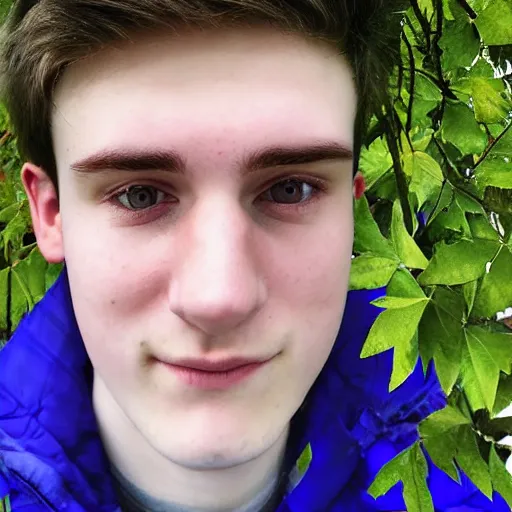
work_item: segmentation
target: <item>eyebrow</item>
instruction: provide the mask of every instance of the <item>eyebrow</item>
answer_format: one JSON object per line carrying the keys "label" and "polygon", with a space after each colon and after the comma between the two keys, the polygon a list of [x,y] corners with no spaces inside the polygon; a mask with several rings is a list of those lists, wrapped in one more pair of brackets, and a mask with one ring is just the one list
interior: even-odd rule
{"label": "eyebrow", "polygon": [[[185,159],[173,150],[136,149],[136,150],[113,149],[104,150],[84,158],[72,164],[71,169],[78,173],[84,174],[105,172],[111,170],[132,171],[159,170],[181,174],[185,173],[186,165]],[[243,173],[251,173],[264,169],[282,166],[293,166],[329,160],[349,160],[353,158],[353,152],[348,146],[337,142],[326,142],[317,144],[293,147],[286,147],[274,146],[261,149],[246,156],[238,163]]]}

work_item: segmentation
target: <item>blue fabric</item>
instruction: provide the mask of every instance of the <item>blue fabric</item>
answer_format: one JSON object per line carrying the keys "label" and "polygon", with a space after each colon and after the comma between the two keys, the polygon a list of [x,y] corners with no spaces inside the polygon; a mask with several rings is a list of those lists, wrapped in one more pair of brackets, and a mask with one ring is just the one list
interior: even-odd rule
{"label": "blue fabric", "polygon": [[[0,353],[0,497],[9,492],[13,511],[33,512],[54,511],[83,512],[113,512],[119,509],[91,403],[92,370],[74,316],[67,277],[65,270],[45,297],[23,321],[12,339]],[[349,292],[344,319],[332,353],[309,395],[306,407],[307,415],[297,458],[307,444],[311,444],[313,458],[307,472],[288,494],[277,512],[368,512],[405,510],[400,483],[376,501],[365,491],[381,467],[418,438],[417,424],[427,415],[445,405],[445,399],[432,366],[425,377],[420,363],[410,378],[392,394],[387,392],[393,357],[390,351],[361,361],[359,354],[368,331],[380,311],[369,302],[384,294],[384,290]],[[429,482],[437,512],[503,512],[511,510],[496,492],[492,503],[461,473],[461,486],[429,462]]]}

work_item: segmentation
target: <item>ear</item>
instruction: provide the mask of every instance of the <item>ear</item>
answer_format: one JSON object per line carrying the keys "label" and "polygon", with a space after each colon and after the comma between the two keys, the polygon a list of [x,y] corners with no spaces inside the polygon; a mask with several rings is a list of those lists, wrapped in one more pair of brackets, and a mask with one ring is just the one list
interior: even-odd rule
{"label": "ear", "polygon": [[356,199],[360,199],[363,195],[365,191],[366,187],[365,181],[363,175],[359,172],[357,172],[354,178],[353,187],[353,194]]}
{"label": "ear", "polygon": [[46,260],[50,263],[61,263],[64,259],[64,254],[61,219],[58,197],[56,189],[48,175],[40,168],[30,163],[26,163],[23,167],[21,173],[21,178],[28,198],[34,231],[39,249]]}

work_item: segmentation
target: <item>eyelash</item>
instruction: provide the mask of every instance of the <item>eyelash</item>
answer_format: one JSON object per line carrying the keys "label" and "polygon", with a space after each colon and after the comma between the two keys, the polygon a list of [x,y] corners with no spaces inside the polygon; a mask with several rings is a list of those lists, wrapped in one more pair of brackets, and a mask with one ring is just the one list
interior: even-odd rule
{"label": "eyelash", "polygon": [[[273,209],[278,215],[297,215],[301,213],[319,199],[319,196],[327,191],[327,185],[325,180],[316,177],[288,176],[287,177],[272,181],[264,186],[257,197],[258,203],[265,203],[270,204],[269,208]],[[142,182],[123,186],[121,190],[111,193],[107,199],[116,210],[121,211],[123,215],[129,215],[132,221],[142,223],[151,221],[153,216],[160,217],[162,214],[161,209],[172,203],[173,204],[178,202],[178,200],[172,200],[173,195],[163,191],[156,185]],[[262,195],[269,191],[272,187],[289,182],[295,182],[301,184],[306,184],[312,187],[311,195],[308,199],[295,203],[280,203],[263,199]],[[132,188],[138,186],[152,188],[159,192],[163,192],[166,198],[159,203],[144,209],[131,209],[121,204],[119,197],[127,192]]]}

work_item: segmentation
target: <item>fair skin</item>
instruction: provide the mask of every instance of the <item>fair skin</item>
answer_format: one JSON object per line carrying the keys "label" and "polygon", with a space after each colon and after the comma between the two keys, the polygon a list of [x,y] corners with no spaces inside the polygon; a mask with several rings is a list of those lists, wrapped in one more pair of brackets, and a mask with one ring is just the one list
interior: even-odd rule
{"label": "fair skin", "polygon": [[[40,249],[49,262],[66,262],[78,325],[95,371],[93,402],[105,446],[113,463],[137,486],[156,498],[208,510],[230,510],[250,500],[278,471],[288,435],[288,425],[328,357],[340,325],[347,289],[353,237],[352,196],[362,194],[362,178],[352,179],[351,156],[356,99],[350,66],[330,46],[262,27],[240,30],[182,31],[179,36],[152,34],[103,50],[67,68],[56,87],[52,131],[58,171],[59,197],[44,171],[27,162],[22,171]],[[236,357],[267,361],[247,377],[221,389],[202,388],[182,379],[169,364],[185,357],[214,362]],[[91,157],[107,151],[154,154],[166,152],[156,165],[138,161],[138,169],[116,169],[120,162],[91,162]],[[281,148],[270,159],[255,159],[270,148]],[[181,165],[178,171],[163,167],[174,159]]]}

